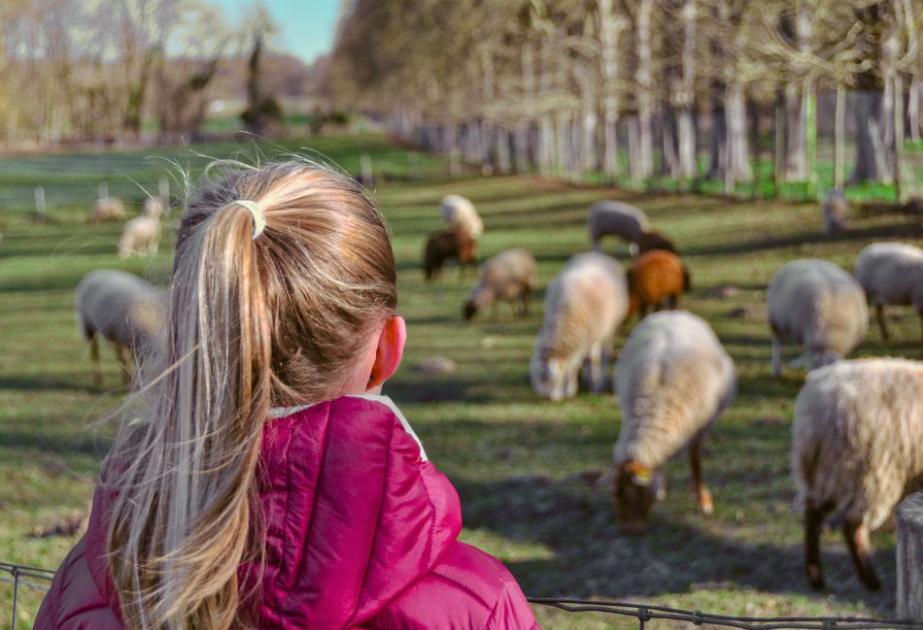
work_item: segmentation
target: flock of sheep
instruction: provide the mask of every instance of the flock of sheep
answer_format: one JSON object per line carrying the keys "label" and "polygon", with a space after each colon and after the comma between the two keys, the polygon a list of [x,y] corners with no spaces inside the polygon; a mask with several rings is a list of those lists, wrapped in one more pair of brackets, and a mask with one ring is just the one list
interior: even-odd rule
{"label": "flock of sheep", "polygon": [[[620,526],[631,533],[643,530],[654,502],[665,497],[663,465],[681,450],[687,449],[697,507],[704,515],[713,512],[713,499],[702,478],[701,445],[709,426],[732,404],[737,390],[734,363],[707,322],[693,313],[676,309],[683,294],[690,289],[690,275],[673,242],[654,230],[643,211],[623,203],[603,200],[588,209],[588,230],[593,250],[573,255],[546,288],[543,323],[538,331],[529,368],[531,386],[538,395],[556,401],[577,395],[580,374],[592,392],[615,391],[623,420],[607,477]],[[798,344],[803,350],[800,360],[811,370],[797,399],[792,432],[792,469],[804,515],[806,573],[812,587],[823,587],[818,538],[825,521],[840,523],[861,580],[872,590],[880,586],[870,559],[869,532],[885,523],[899,501],[923,479],[923,363],[894,359],[842,360],[862,341],[868,329],[869,303],[874,305],[883,337],[887,337],[883,307],[893,304],[912,304],[923,316],[923,250],[905,244],[879,243],[865,247],[856,262],[854,275],[825,260],[790,261],[775,273],[766,291],[772,342],[772,372],[780,375],[782,343]],[[138,353],[162,330],[165,300],[162,292],[140,278],[121,271],[99,270],[89,273],[76,288],[78,328],[91,346],[95,383],[100,384],[98,337],[113,343],[127,381],[129,352]],[[526,249],[505,250],[482,263],[479,279],[461,310],[467,320],[503,301],[513,303],[524,316],[535,288],[535,259]],[[428,237],[423,254],[424,277],[435,280],[446,261],[456,259],[461,266],[476,266],[477,244],[485,228],[472,202],[459,195],[445,196],[440,212],[446,227]],[[126,222],[119,248],[120,255],[157,252],[163,205],[151,198],[143,215]],[[633,258],[626,271],[616,259],[601,252],[601,240],[612,235],[627,241]],[[124,206],[111,199],[100,199],[90,217],[91,222],[124,218]],[[618,355],[613,377],[610,370],[617,331],[633,317],[639,318]],[[824,215],[841,229],[843,216],[824,206]]]}
{"label": "flock of sheep", "polygon": [[[688,449],[693,489],[700,512],[711,514],[714,501],[701,476],[701,443],[710,425],[732,404],[736,393],[735,365],[706,321],[688,311],[674,310],[690,285],[690,275],[670,240],[653,230],[644,212],[623,202],[602,201],[589,208],[587,224],[593,251],[573,255],[546,288],[543,323],[537,334],[529,369],[532,389],[553,402],[577,395],[580,373],[591,392],[607,391],[610,380],[621,410],[622,423],[606,482],[610,485],[616,517],[625,531],[642,531],[654,502],[666,496],[662,466],[681,450]],[[871,561],[870,531],[884,524],[904,495],[923,487],[923,363],[891,358],[844,360],[868,333],[869,304],[874,306],[883,338],[888,339],[884,306],[912,304],[923,317],[923,249],[899,243],[876,243],[865,248],[857,258],[854,275],[823,259],[792,260],[775,273],[766,291],[772,343],[772,373],[781,376],[783,343],[801,346],[800,364],[811,370],[796,400],[792,436],[792,470],[804,516],[806,572],[811,587],[823,588],[818,539],[825,522],[840,524],[861,581],[872,591],[881,587]],[[515,249],[502,252],[483,263],[481,275],[462,311],[467,319],[500,300],[517,302],[525,315],[534,286],[535,261],[527,250]],[[446,259],[473,266],[483,225],[471,201],[452,194],[441,203],[446,227],[429,238],[424,251],[425,278],[433,279]],[[828,233],[843,229],[847,206],[841,194],[831,194],[822,206]],[[627,241],[633,259],[627,270],[615,259],[600,252],[600,241],[609,234]],[[629,333],[611,376],[609,369],[617,330],[636,314],[640,321]],[[661,311],[644,317],[650,308]]]}

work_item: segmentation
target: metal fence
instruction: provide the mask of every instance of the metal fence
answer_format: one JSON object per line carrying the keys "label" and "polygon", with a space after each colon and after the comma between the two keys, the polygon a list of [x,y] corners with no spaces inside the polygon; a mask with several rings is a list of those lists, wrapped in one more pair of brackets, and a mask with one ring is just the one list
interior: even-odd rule
{"label": "metal fence", "polygon": [[612,601],[529,597],[531,604],[549,606],[572,613],[601,613],[638,619],[639,630],[645,630],[648,622],[655,620],[667,620],[686,623],[696,626],[735,628],[745,630],[775,630],[780,629],[837,630],[912,629],[918,630],[923,629],[923,624],[906,620],[885,620],[869,618],[847,617],[742,617],[719,615],[660,606]]}
{"label": "metal fence", "polygon": [[0,582],[12,584],[12,604],[10,630],[17,630],[19,596],[21,588],[27,588],[45,592],[54,576],[54,571],[24,566],[4,562],[0,562]]}
{"label": "metal fence", "polygon": [[[639,630],[645,630],[648,622],[658,620],[684,622],[698,626],[709,626],[750,630],[779,630],[783,629],[824,630],[867,630],[890,629],[923,630],[923,623],[903,620],[885,620],[869,618],[837,617],[736,617],[650,605],[600,600],[589,600],[558,598],[533,598],[528,598],[532,604],[552,607],[571,613],[601,613],[637,619]],[[45,592],[54,576],[53,571],[4,562],[0,562],[0,581],[12,585],[11,630],[16,630],[18,618],[18,601],[22,587]]]}

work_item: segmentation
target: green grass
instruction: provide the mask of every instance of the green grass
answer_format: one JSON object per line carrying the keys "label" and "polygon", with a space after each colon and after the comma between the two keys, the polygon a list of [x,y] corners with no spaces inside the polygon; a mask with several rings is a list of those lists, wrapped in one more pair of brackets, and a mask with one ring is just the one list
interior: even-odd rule
{"label": "green grass", "polygon": [[[831,533],[823,541],[829,591],[819,595],[808,589],[802,576],[800,519],[791,509],[793,494],[788,462],[792,402],[803,380],[803,372],[789,370],[780,381],[771,377],[763,290],[770,275],[788,259],[820,256],[850,268],[858,251],[871,241],[895,237],[923,244],[919,226],[898,215],[855,216],[842,237],[825,239],[818,206],[641,193],[566,185],[529,177],[444,179],[440,161],[420,155],[415,166],[426,177],[410,182],[380,181],[374,194],[390,221],[400,268],[400,310],[408,319],[409,339],[405,364],[386,389],[404,409],[433,459],[459,489],[464,507],[464,538],[503,559],[530,595],[619,598],[735,615],[894,614],[894,535],[887,531],[875,534],[876,562],[885,582],[881,594],[869,594],[858,584],[841,538]],[[482,258],[514,245],[530,248],[538,259],[539,287],[543,288],[571,254],[587,249],[585,210],[593,201],[611,196],[644,207],[659,229],[678,241],[692,272],[694,289],[684,305],[710,322],[736,362],[741,385],[736,403],[713,428],[706,443],[705,474],[716,499],[713,517],[699,516],[687,491],[688,471],[682,456],[667,466],[670,496],[656,507],[649,533],[627,537],[616,528],[606,493],[581,481],[581,473],[606,469],[619,428],[619,411],[611,396],[581,394],[573,400],[555,405],[535,398],[528,385],[527,364],[541,317],[540,290],[529,318],[517,319],[504,307],[497,315],[462,324],[460,306],[475,279],[449,269],[437,283],[425,284],[418,264],[425,235],[439,227],[438,200],[450,191],[470,196],[483,216],[486,228],[480,251]],[[72,538],[29,539],[28,531],[85,507],[113,426],[106,418],[124,396],[111,352],[104,355],[106,389],[92,388],[86,346],[78,336],[72,312],[73,287],[84,273],[98,267],[122,267],[163,283],[170,267],[169,245],[158,257],[120,261],[115,254],[118,225],[89,226],[84,221],[98,181],[106,177],[115,193],[141,195],[122,174],[155,183],[163,166],[135,152],[118,154],[58,155],[0,161],[0,197],[42,182],[53,199],[50,225],[31,222],[28,203],[1,205],[4,237],[0,244],[0,476],[0,559],[54,569],[74,542]],[[355,172],[361,152],[369,153],[383,169],[405,175],[411,164],[404,152],[375,137],[318,139],[310,145]],[[919,323],[909,309],[893,309],[893,342],[885,344],[874,329],[855,354],[920,357]],[[612,628],[609,617],[535,610],[547,627]],[[452,358],[459,367],[452,375],[431,377],[414,368],[434,355]],[[178,156],[195,168],[204,163],[188,149],[156,153]],[[196,151],[218,156],[233,154],[240,146],[195,147]],[[10,589],[0,587],[0,624],[6,623]],[[25,627],[39,599],[28,593],[21,616]],[[625,261],[625,248],[611,241],[606,248]],[[715,289],[731,284],[739,291],[723,299]]]}

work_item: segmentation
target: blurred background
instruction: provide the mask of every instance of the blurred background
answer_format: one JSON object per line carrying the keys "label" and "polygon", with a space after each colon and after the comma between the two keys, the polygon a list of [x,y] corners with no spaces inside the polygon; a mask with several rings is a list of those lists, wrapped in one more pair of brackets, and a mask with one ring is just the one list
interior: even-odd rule
{"label": "blurred background", "polygon": [[[97,383],[74,317],[75,287],[88,272],[103,268],[129,271],[162,288],[169,282],[175,233],[186,187],[214,157],[257,162],[299,153],[332,164],[364,183],[389,220],[399,267],[400,303],[410,334],[405,364],[387,388],[463,498],[466,540],[500,557],[530,595],[631,600],[734,615],[866,615],[891,618],[895,613],[895,535],[887,526],[872,538],[884,587],[875,594],[861,587],[838,531],[823,535],[828,590],[815,593],[803,579],[802,527],[789,467],[793,401],[805,380],[802,366],[772,377],[765,291],[773,272],[795,258],[823,258],[851,271],[861,248],[884,239],[923,245],[923,0],[4,0],[0,0],[0,480],[0,560],[53,570],[80,536],[93,483],[114,431],[114,412],[130,390],[108,345],[103,343],[102,380]],[[671,495],[656,507],[648,534],[628,537],[614,523],[609,493],[597,483],[610,464],[622,417],[610,391],[552,404],[529,389],[529,360],[542,319],[545,288],[573,254],[588,250],[587,208],[603,198],[636,204],[677,245],[693,279],[682,306],[706,319],[736,363],[740,386],[736,402],[709,432],[702,463],[716,503],[712,517],[697,513],[683,456],[666,466]],[[440,201],[451,193],[470,198],[483,220],[478,262],[509,248],[528,248],[536,258],[535,291],[529,315],[520,318],[504,305],[464,323],[461,308],[477,281],[475,272],[447,269],[436,281],[423,280],[423,244],[441,228]],[[891,311],[891,340],[871,331],[852,355],[921,357],[918,313],[900,305]],[[41,596],[41,578],[25,580],[14,611],[12,583],[0,567],[0,628],[28,628]],[[549,628],[637,627],[637,621],[535,607],[540,621]],[[119,252],[130,222],[155,215],[157,245]],[[827,231],[821,204],[835,188],[844,192],[840,230]],[[633,263],[625,244],[611,238],[603,247],[627,266]],[[633,322],[616,337],[621,348]]]}

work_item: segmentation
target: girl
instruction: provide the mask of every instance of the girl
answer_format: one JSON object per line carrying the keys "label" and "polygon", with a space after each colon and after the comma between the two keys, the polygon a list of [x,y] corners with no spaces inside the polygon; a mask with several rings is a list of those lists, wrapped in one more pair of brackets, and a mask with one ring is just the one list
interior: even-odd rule
{"label": "girl", "polygon": [[406,336],[404,320],[394,312],[397,303],[395,262],[383,217],[357,184],[327,169],[295,161],[261,168],[228,170],[193,193],[179,231],[172,280],[171,305],[162,362],[142,390],[134,412],[123,424],[95,491],[88,531],[64,561],[38,615],[36,628],[285,628],[537,628],[518,584],[497,560],[457,540],[462,521],[455,488],[434,468],[400,410],[378,392],[400,363]]}

